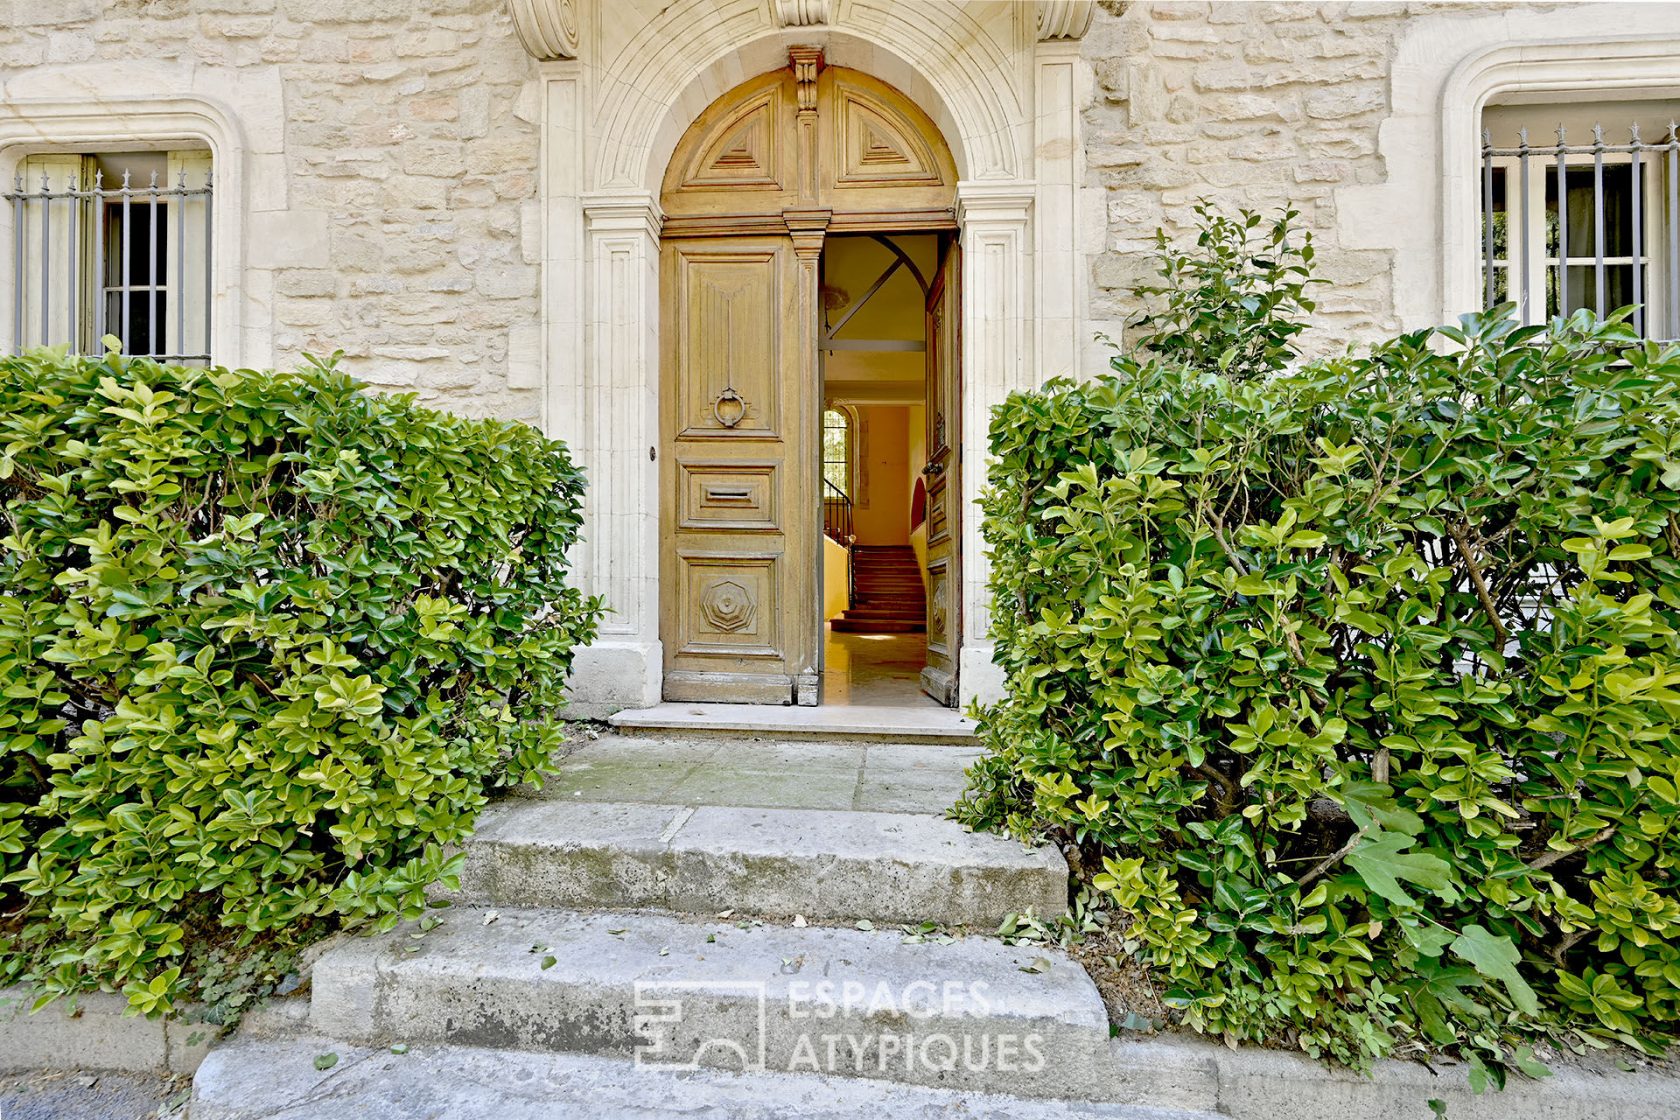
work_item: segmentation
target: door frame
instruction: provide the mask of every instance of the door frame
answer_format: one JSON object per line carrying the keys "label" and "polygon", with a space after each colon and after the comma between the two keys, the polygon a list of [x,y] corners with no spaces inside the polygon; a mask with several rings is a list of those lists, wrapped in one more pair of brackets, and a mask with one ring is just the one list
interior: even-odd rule
{"label": "door frame", "polygon": [[[926,31],[909,8],[837,9],[830,29],[781,28],[743,36],[740,27],[760,17],[762,0],[722,0],[701,14],[680,6],[663,9],[639,35],[673,50],[650,67],[645,52],[604,52],[589,39],[580,59],[542,63],[537,79],[543,169],[540,181],[542,321],[514,331],[509,343],[509,385],[538,395],[544,431],[566,442],[590,473],[584,513],[589,530],[572,556],[577,585],[608,600],[598,639],[577,652],[567,692],[573,714],[592,719],[659,703],[663,680],[659,578],[659,237],[665,220],[660,187],[675,145],[713,97],[749,74],[777,66],[791,44],[822,40],[829,63],[859,69],[916,94],[958,162],[956,221],[963,240],[964,427],[970,443],[983,437],[990,406],[1042,376],[1073,371],[1091,345],[1086,293],[1090,260],[1105,250],[1104,225],[1081,204],[1082,110],[1089,96],[1089,65],[1081,56],[1078,30],[1020,20],[1014,9],[975,9],[986,31],[916,62],[900,56],[898,45]],[[1001,695],[1002,673],[991,663],[983,544],[972,516],[963,532],[962,703]],[[981,475],[971,454],[963,505],[972,507]],[[865,10],[886,23],[859,23]],[[994,40],[1010,65],[998,67]]]}
{"label": "door frame", "polygon": [[[958,489],[948,515],[954,540],[949,560],[953,647],[949,653],[952,664],[946,707],[956,707],[961,672],[960,652],[964,644],[962,623],[963,527],[967,522],[962,473],[963,441],[964,357],[961,342],[961,322],[964,316],[964,287],[957,278],[957,317],[958,342],[951,395],[946,409],[956,434],[946,445],[957,470]],[[876,234],[914,275],[925,299],[951,279],[945,275],[948,255],[962,244],[961,225],[945,224],[933,226],[914,224],[914,215],[905,215],[908,224],[898,226],[883,224],[864,231],[841,231],[854,234]],[[819,484],[814,514],[819,531],[815,539],[815,605],[819,682],[826,673],[827,621],[823,616],[826,560],[821,527],[825,522],[822,487],[823,443],[822,413],[828,406],[826,395],[826,357],[830,350],[820,316],[817,331],[818,406],[816,426],[812,432]],[[933,279],[924,278],[901,248],[885,240],[893,236],[934,236],[937,240]],[[854,414],[851,435],[853,456],[861,453],[863,428]],[[938,699],[928,686],[930,667],[924,650],[923,666],[919,675],[925,695]],[[920,399],[925,424],[932,424],[925,379]],[[824,266],[820,261],[818,271],[818,315]],[[854,478],[859,476],[859,463],[851,463]],[[924,347],[932,347],[924,330]],[[929,447],[924,437],[924,456]],[[823,247],[826,262],[827,238]],[[926,637],[933,637],[930,625]]]}
{"label": "door frame", "polygon": [[[793,46],[786,66],[747,79],[712,101],[683,135],[667,167],[660,197],[665,216],[659,235],[658,314],[665,331],[684,330],[661,340],[658,440],[649,457],[678,457],[694,441],[740,439],[744,455],[756,437],[779,465],[768,477],[763,498],[770,512],[755,541],[736,540],[724,523],[702,526],[674,516],[688,492],[676,461],[659,469],[658,559],[663,599],[657,620],[661,651],[661,697],[677,701],[818,704],[826,634],[822,619],[821,420],[823,401],[820,266],[829,233],[955,229],[958,176],[953,155],[938,128],[910,96],[861,70],[826,65],[820,47]],[[773,300],[763,314],[778,316],[767,345],[775,360],[729,371],[734,326],[705,320],[723,342],[691,348],[689,315],[717,303],[707,282],[660,291],[675,282],[674,262],[714,240],[727,257],[729,241],[780,245]],[[750,370],[778,417],[763,437],[731,435],[737,419],[701,419],[692,394],[751,408],[734,389],[734,374]],[[712,606],[724,594],[747,605],[722,617]],[[764,569],[750,580],[720,569],[752,565]],[[733,656],[736,632],[762,642]],[[721,571],[695,575],[701,559]],[[723,453],[714,468],[727,470],[733,454]]]}

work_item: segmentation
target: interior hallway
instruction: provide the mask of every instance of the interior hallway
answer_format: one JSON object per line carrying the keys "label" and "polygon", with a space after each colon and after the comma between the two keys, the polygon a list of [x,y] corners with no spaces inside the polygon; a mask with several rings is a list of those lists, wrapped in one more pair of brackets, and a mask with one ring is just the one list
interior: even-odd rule
{"label": "interior hallway", "polygon": [[926,661],[926,638],[924,634],[890,633],[837,633],[827,630],[826,638],[822,701],[823,706],[851,706],[858,705],[941,708],[934,700],[920,690],[920,672]]}

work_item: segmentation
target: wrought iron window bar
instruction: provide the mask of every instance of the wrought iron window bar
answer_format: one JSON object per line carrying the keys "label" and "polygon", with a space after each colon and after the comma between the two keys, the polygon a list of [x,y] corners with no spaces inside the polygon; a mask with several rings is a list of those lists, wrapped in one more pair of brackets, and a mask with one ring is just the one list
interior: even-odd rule
{"label": "wrought iron window bar", "polygon": [[[13,339],[20,348],[26,336],[26,310],[32,283],[37,283],[40,342],[52,344],[66,342],[74,353],[101,352],[103,335],[116,334],[129,355],[175,362],[210,362],[213,282],[213,172],[206,169],[203,186],[189,187],[183,167],[174,186],[160,185],[155,170],[146,186],[134,186],[126,170],[120,186],[106,186],[102,168],[89,179],[78,174],[56,189],[44,172],[38,189],[32,189],[20,171],[11,190],[1,197],[11,204],[14,236]],[[196,351],[186,347],[188,294],[184,289],[187,255],[187,204],[202,199],[202,305],[192,316],[201,322]],[[69,337],[52,338],[56,263],[67,269],[61,289],[71,303]],[[159,273],[159,248],[172,231],[175,242],[175,277]],[[135,276],[133,255],[138,221],[146,223],[144,280]],[[136,295],[143,297],[146,347],[135,352]],[[25,275],[31,241],[39,248],[39,276]],[[171,301],[175,320],[174,349],[164,345]],[[63,247],[54,246],[55,218],[66,222]],[[159,315],[159,294],[164,298],[163,317]],[[118,245],[108,245],[108,234],[114,235]],[[111,269],[121,261],[114,283]],[[116,315],[108,312],[114,296]],[[165,237],[158,236],[161,217]]]}
{"label": "wrought iron window bar", "polygon": [[[1514,300],[1523,323],[1535,323],[1588,306],[1605,315],[1616,302],[1633,305],[1632,326],[1641,337],[1680,339],[1680,130],[1671,120],[1665,140],[1647,141],[1634,122],[1627,143],[1607,143],[1602,125],[1595,126],[1591,143],[1570,145],[1565,127],[1556,128],[1556,144],[1532,145],[1525,127],[1515,148],[1494,146],[1490,129],[1482,133],[1482,265],[1485,306]],[[1571,238],[1571,196],[1583,179],[1591,184],[1590,252],[1573,252],[1580,239]],[[1615,198],[1616,230],[1607,222],[1606,168],[1619,178],[1626,168],[1626,196]],[[1587,276],[1572,286],[1571,270],[1590,270],[1591,300],[1587,299]],[[1620,282],[1612,284],[1613,270],[1625,270],[1625,300]],[[1611,240],[1621,243],[1626,252],[1606,252]],[[1541,244],[1536,258],[1536,229]]]}

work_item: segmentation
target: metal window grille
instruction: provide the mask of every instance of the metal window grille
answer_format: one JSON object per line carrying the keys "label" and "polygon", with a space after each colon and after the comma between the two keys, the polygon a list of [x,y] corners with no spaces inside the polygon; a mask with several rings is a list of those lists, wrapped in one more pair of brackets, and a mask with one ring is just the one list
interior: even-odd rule
{"label": "metal window grille", "polygon": [[1672,121],[1663,140],[1646,141],[1634,123],[1626,143],[1606,143],[1603,126],[1594,126],[1591,143],[1570,144],[1565,128],[1556,128],[1556,144],[1531,145],[1527,128],[1520,129],[1517,147],[1495,147],[1490,130],[1482,134],[1482,267],[1485,306],[1513,300],[1523,323],[1536,323],[1586,307],[1601,315],[1632,304],[1632,324],[1641,337],[1680,339],[1680,132]]}
{"label": "metal window grille", "polygon": [[103,335],[116,335],[126,353],[165,361],[209,363],[211,347],[213,176],[206,167],[201,185],[190,186],[185,168],[180,169],[172,186],[152,172],[146,185],[135,185],[125,170],[120,185],[107,185],[102,168],[70,174],[55,185],[44,172],[37,186],[19,171],[12,190],[3,195],[12,212],[14,284],[12,336],[15,346],[68,344],[74,353],[101,353]]}

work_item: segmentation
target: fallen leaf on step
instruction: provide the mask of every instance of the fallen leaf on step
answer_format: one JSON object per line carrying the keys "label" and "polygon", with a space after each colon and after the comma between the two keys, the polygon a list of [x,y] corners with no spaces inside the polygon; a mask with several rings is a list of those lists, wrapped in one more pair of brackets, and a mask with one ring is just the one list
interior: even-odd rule
{"label": "fallen leaf on step", "polygon": [[791,923],[794,928],[804,928],[809,924],[804,916],[796,914]]}
{"label": "fallen leaf on step", "polygon": [[1018,970],[1028,973],[1037,974],[1047,972],[1051,968],[1052,964],[1049,958],[1043,957],[1038,957],[1026,965],[1020,966]]}
{"label": "fallen leaf on step", "polygon": [[542,970],[546,970],[554,966],[557,962],[557,958],[551,954],[543,958],[540,965]]}
{"label": "fallen leaf on step", "polygon": [[728,919],[736,912],[731,908],[717,913],[716,917],[719,919]]}
{"label": "fallen leaf on step", "polygon": [[485,911],[483,918],[483,925],[487,926],[496,922],[499,918],[499,911],[492,909]]}
{"label": "fallen leaf on step", "polygon": [[324,1071],[330,1069],[338,1063],[339,1057],[335,1052],[329,1052],[317,1056],[314,1060],[314,1068],[319,1071]]}
{"label": "fallen leaf on step", "polygon": [[856,922],[856,929],[863,931],[872,931],[874,928],[872,921],[865,919],[861,919]]}
{"label": "fallen leaf on step", "polygon": [[669,946],[663,947],[659,950],[659,955],[663,957],[669,955]]}
{"label": "fallen leaf on step", "polygon": [[608,934],[616,936],[622,935],[628,931],[624,928],[618,928],[616,929],[608,929]]}
{"label": "fallen leaf on step", "polygon": [[390,1052],[395,1055],[404,1055],[408,1053],[410,1047],[405,1043],[398,1043],[390,1046]]}

